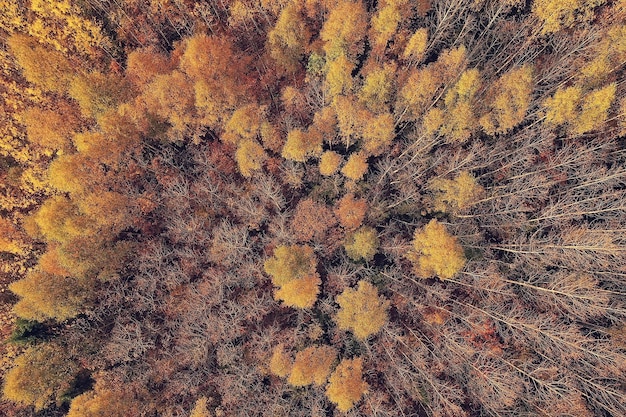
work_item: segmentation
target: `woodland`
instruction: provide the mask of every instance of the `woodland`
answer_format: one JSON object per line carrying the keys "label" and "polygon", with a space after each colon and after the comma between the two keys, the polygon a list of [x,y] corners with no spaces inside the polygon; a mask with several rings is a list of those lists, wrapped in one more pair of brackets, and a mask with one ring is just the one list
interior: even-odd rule
{"label": "woodland", "polygon": [[0,377],[2,384],[0,415],[11,417],[227,417],[370,416],[387,417],[622,417],[626,409],[626,0],[0,0]]}

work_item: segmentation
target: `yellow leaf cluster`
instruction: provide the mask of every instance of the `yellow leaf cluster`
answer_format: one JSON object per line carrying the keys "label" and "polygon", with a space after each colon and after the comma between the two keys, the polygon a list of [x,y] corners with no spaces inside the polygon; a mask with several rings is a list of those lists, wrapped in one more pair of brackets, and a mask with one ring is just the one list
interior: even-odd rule
{"label": "yellow leaf cluster", "polygon": [[379,241],[376,230],[370,227],[362,227],[350,235],[349,235],[344,244],[346,252],[350,258],[357,261],[363,259],[367,261],[371,261],[377,252],[379,244]]}
{"label": "yellow leaf cluster", "polygon": [[546,113],[545,117],[547,122],[555,125],[559,125],[574,120],[577,114],[577,108],[582,96],[582,89],[577,86],[573,86],[562,89],[558,89],[552,97],[545,100],[543,105],[546,109]]}
{"label": "yellow leaf cluster", "polygon": [[370,118],[365,124],[362,134],[364,142],[363,147],[369,154],[376,156],[381,154],[392,142],[395,136],[395,128],[393,116],[389,113],[384,113]]}
{"label": "yellow leaf cluster", "polygon": [[356,181],[360,180],[364,176],[368,169],[367,157],[361,153],[352,153],[349,157],[341,172],[345,177],[351,180]]}
{"label": "yellow leaf cluster", "polygon": [[267,158],[267,156],[262,146],[254,140],[245,139],[239,143],[235,156],[240,173],[245,177],[251,177],[254,171],[257,171],[261,169],[263,164]]}
{"label": "yellow leaf cluster", "polygon": [[321,156],[319,166],[320,173],[325,176],[331,176],[337,172],[342,161],[342,157],[334,151],[325,151]]}
{"label": "yellow leaf cluster", "polygon": [[292,72],[296,70],[300,60],[304,54],[308,41],[311,36],[301,12],[301,3],[297,1],[291,1],[282,10],[274,27],[268,33],[268,43],[270,55],[279,65]]}
{"label": "yellow leaf cluster", "polygon": [[405,48],[402,57],[412,62],[419,62],[423,57],[428,45],[428,32],[427,28],[421,28],[416,31],[410,38]]}
{"label": "yellow leaf cluster", "polygon": [[381,7],[371,20],[371,27],[373,34],[373,45],[379,47],[384,47],[396,32],[402,17],[400,11],[393,3]]}
{"label": "yellow leaf cluster", "polygon": [[312,248],[306,245],[295,245],[291,246],[281,245],[275,249],[273,257],[267,260],[264,265],[265,272],[272,277],[272,283],[280,288],[275,293],[276,300],[283,300],[285,305],[300,308],[309,308],[313,306],[319,293],[319,287],[321,281],[316,271],[317,261],[313,252]]}
{"label": "yellow leaf cluster", "polygon": [[347,359],[342,360],[329,378],[329,383],[327,387],[326,393],[330,401],[337,405],[338,410],[345,412],[351,409],[354,405],[367,391],[369,387],[367,383],[362,378],[362,372],[363,362],[362,358],[356,358],[351,360]]}
{"label": "yellow leaf cluster", "polygon": [[354,68],[354,64],[348,60],[348,59],[343,53],[333,60],[328,61],[325,82],[327,92],[330,97],[334,97],[350,93],[354,87],[354,81],[352,77],[352,72]]}
{"label": "yellow leaf cluster", "polygon": [[294,386],[304,386],[314,384],[320,386],[325,383],[337,356],[337,350],[330,346],[311,346],[297,353],[291,370],[289,375],[288,382]]}
{"label": "yellow leaf cluster", "polygon": [[409,259],[413,262],[414,268],[414,272],[420,277],[427,278],[433,276],[437,276],[441,279],[451,278],[462,269],[465,263],[464,251],[456,238],[448,233],[444,226],[435,219],[433,219],[421,230],[416,230],[414,237],[413,244],[414,252],[409,253]]}
{"label": "yellow leaf cluster", "polygon": [[44,343],[28,349],[14,360],[15,366],[6,373],[3,389],[3,398],[27,406],[33,405],[37,412],[59,400],[69,387],[77,367],[74,361],[69,358],[62,347],[51,343]]}
{"label": "yellow leaf cluster", "polygon": [[44,321],[51,318],[62,321],[75,316],[81,312],[93,289],[88,282],[61,275],[55,275],[38,271],[31,271],[24,279],[14,282],[9,286],[10,290],[21,298],[14,307],[14,312],[20,317],[30,320]]}
{"label": "yellow leaf cluster", "polygon": [[[114,390],[103,388],[96,386],[96,390],[86,392],[74,398],[71,403],[67,417],[99,417],[103,416],[112,417],[125,417],[137,415],[139,411],[138,408],[129,394],[119,390]],[[209,416],[209,414],[195,414],[196,417]]]}
{"label": "yellow leaf cluster", "polygon": [[365,35],[364,29],[368,24],[368,14],[362,1],[340,1],[331,9],[325,22],[320,32],[320,38],[325,42],[323,47],[328,60],[332,61],[340,55],[346,55],[352,60],[361,52],[362,46],[362,41]]}
{"label": "yellow leaf cluster", "polygon": [[335,318],[337,325],[340,329],[352,331],[356,338],[364,340],[371,335],[376,333],[384,326],[388,319],[388,310],[390,302],[379,296],[376,287],[365,281],[358,281],[358,289],[349,288],[345,289],[342,294],[337,296],[336,300],[340,308]]}
{"label": "yellow leaf cluster", "polygon": [[603,125],[607,118],[608,111],[615,97],[616,89],[616,84],[614,83],[593,91],[587,94],[582,101],[580,114],[575,120],[572,127],[573,134],[582,134],[586,132],[598,129]]}
{"label": "yellow leaf cluster", "polygon": [[208,408],[208,400],[206,397],[202,396],[195,402],[194,407],[191,412],[189,417],[213,417]]}
{"label": "yellow leaf cluster", "polygon": [[445,106],[443,110],[444,118],[443,124],[440,128],[440,133],[446,137],[450,142],[462,142],[468,139],[477,126],[477,120],[474,108],[474,96],[480,86],[480,74],[478,69],[473,68],[463,72],[454,86],[446,95],[444,100]]}
{"label": "yellow leaf cluster", "polygon": [[241,107],[234,111],[232,115],[224,125],[224,132],[221,137],[222,140],[230,143],[237,144],[243,140],[249,140],[256,139],[260,131],[263,120],[264,109],[255,104],[250,104],[245,106]]}
{"label": "yellow leaf cluster", "polygon": [[323,137],[314,129],[305,132],[299,129],[293,129],[288,133],[286,141],[282,150],[282,156],[287,159],[299,162],[304,162],[309,158],[320,155],[322,152],[322,147]]}
{"label": "yellow leaf cluster", "polygon": [[603,87],[584,94],[582,88],[578,86],[574,86],[557,90],[553,96],[544,101],[544,106],[546,109],[545,117],[547,123],[555,125],[567,124],[570,131],[575,134],[582,134],[600,128],[603,124],[608,116],[608,112],[614,100],[616,91],[616,84],[613,83]]}
{"label": "yellow leaf cluster", "polygon": [[542,33],[552,33],[571,26],[577,22],[590,21],[593,17],[593,8],[600,5],[604,4],[607,0],[572,0],[568,1],[556,0],[535,0],[533,3],[533,12],[542,22]]}
{"label": "yellow leaf cluster", "polygon": [[495,88],[495,96],[490,104],[489,113],[484,116],[480,119],[480,123],[484,130],[490,135],[505,133],[509,131],[522,122],[530,105],[531,97],[533,88],[532,77],[532,66],[526,65],[510,71],[503,75],[497,82]]}
{"label": "yellow leaf cluster", "polygon": [[439,76],[434,66],[431,65],[424,68],[412,69],[406,82],[400,90],[397,106],[406,110],[410,119],[415,120],[427,109],[432,105],[435,95],[441,84]]}
{"label": "yellow leaf cluster", "polygon": [[397,66],[391,63],[387,63],[383,66],[378,66],[368,72],[361,88],[358,94],[360,100],[371,110],[378,113],[388,110],[394,87],[394,80]]}
{"label": "yellow leaf cluster", "polygon": [[282,344],[278,344],[274,349],[272,355],[270,359],[269,368],[271,373],[280,377],[286,377],[291,371],[293,365],[293,361],[290,356],[290,355],[286,353]]}
{"label": "yellow leaf cluster", "polygon": [[435,210],[441,211],[456,212],[470,207],[484,191],[482,187],[477,183],[475,178],[468,171],[461,171],[454,180],[450,180],[438,178],[434,179],[429,185],[429,189],[434,193]]}

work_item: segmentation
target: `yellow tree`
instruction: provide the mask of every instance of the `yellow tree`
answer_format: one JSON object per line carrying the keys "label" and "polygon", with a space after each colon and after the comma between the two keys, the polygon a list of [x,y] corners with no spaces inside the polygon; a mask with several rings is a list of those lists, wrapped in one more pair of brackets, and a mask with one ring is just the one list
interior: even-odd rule
{"label": "yellow tree", "polygon": [[401,116],[405,115],[412,120],[417,120],[428,108],[432,106],[435,96],[441,84],[440,77],[434,66],[430,65],[424,68],[414,69],[410,71],[409,75],[399,91],[396,107],[401,112]]}
{"label": "yellow tree", "polygon": [[324,50],[327,56],[327,60],[332,61],[340,55],[345,54],[352,62],[360,52],[361,53],[363,46],[363,40],[366,34],[365,29],[368,23],[368,14],[362,1],[358,0],[354,1],[341,1],[336,3],[329,13],[320,33],[320,38],[325,42],[324,46]]}
{"label": "yellow tree", "polygon": [[337,354],[336,349],[330,346],[310,346],[301,351],[296,354],[294,362],[289,375],[288,382],[294,386],[304,386],[314,384],[320,386],[325,383],[331,370],[331,367],[335,361]]}
{"label": "yellow tree", "polygon": [[461,171],[454,180],[449,180],[440,178],[436,178],[429,183],[429,188],[434,194],[434,208],[439,211],[456,212],[470,207],[479,197],[484,191],[482,187],[477,183],[475,178],[471,174],[466,171]]}
{"label": "yellow tree", "polygon": [[496,83],[492,90],[491,94],[493,97],[488,107],[488,113],[480,119],[480,123],[487,134],[497,134],[506,133],[522,122],[530,105],[533,88],[532,69],[531,65],[526,65],[512,70],[503,75]]}
{"label": "yellow tree", "polygon": [[48,342],[29,348],[14,361],[15,366],[8,371],[4,379],[3,398],[27,406],[34,406],[35,410],[39,411],[54,403],[60,403],[62,396],[70,387],[72,380],[78,369],[76,363],[68,355],[66,349],[59,345]]}
{"label": "yellow tree", "polygon": [[322,283],[316,270],[317,264],[317,260],[313,252],[312,248],[306,245],[302,246],[297,245],[291,246],[282,245],[276,248],[273,256],[264,263],[264,269],[266,273],[272,277],[272,283],[280,288],[275,293],[275,299],[284,301],[284,305],[300,308],[309,308],[313,306],[319,293],[319,285]]}
{"label": "yellow tree", "polygon": [[321,156],[319,164],[319,169],[321,174],[325,176],[331,176],[337,172],[342,162],[342,156],[333,151],[325,151]]}
{"label": "yellow tree", "polygon": [[267,158],[267,156],[262,146],[257,141],[245,139],[239,143],[235,156],[241,174],[246,177],[251,177],[254,171],[257,171],[261,169],[263,164]]}
{"label": "yellow tree", "polygon": [[362,374],[363,362],[362,358],[357,358],[353,359],[343,359],[336,368],[329,379],[329,383],[326,390],[326,394],[330,401],[337,405],[338,411],[346,412],[352,408],[368,390],[369,386],[363,379]]}
{"label": "yellow tree", "polygon": [[249,104],[236,109],[224,126],[224,132],[221,137],[222,140],[230,143],[237,144],[242,140],[249,140],[256,139],[260,132],[264,117],[264,108],[261,107],[255,104]]}
{"label": "yellow tree", "polygon": [[420,62],[423,58],[428,46],[428,30],[425,28],[421,28],[416,31],[409,39],[403,53],[402,57],[407,60],[411,64]]}
{"label": "yellow tree", "polygon": [[577,115],[577,109],[582,96],[582,89],[577,86],[574,86],[563,89],[559,88],[552,97],[545,100],[543,104],[546,110],[545,118],[548,123],[555,125],[560,125],[575,119]]}
{"label": "yellow tree", "polygon": [[334,59],[328,62],[325,80],[325,83],[328,94],[331,98],[336,96],[348,94],[353,90],[354,81],[352,77],[352,72],[354,68],[354,65],[343,53]]}
{"label": "yellow tree", "polygon": [[393,117],[390,113],[383,113],[372,118],[367,121],[363,129],[362,136],[364,141],[363,146],[364,150],[371,155],[376,156],[384,152],[392,142],[395,136],[395,129]]}
{"label": "yellow tree", "polygon": [[70,83],[75,73],[75,69],[64,55],[60,52],[48,49],[40,44],[32,37],[26,35],[14,34],[9,37],[7,43],[13,55],[21,67],[24,75],[27,81],[44,90],[63,94],[67,91]]}
{"label": "yellow tree", "polygon": [[285,352],[284,345],[280,344],[274,348],[271,358],[270,357],[269,369],[271,373],[280,377],[286,377],[291,371],[293,364],[293,360],[289,354]]}
{"label": "yellow tree", "polygon": [[370,227],[362,227],[349,235],[344,243],[344,247],[349,257],[356,261],[363,259],[367,261],[371,261],[377,252],[379,244],[379,241],[376,230]]}
{"label": "yellow tree", "polygon": [[322,153],[322,148],[323,136],[315,134],[315,132],[311,130],[306,132],[299,129],[294,129],[287,133],[287,139],[282,150],[282,156],[287,159],[299,162],[304,162],[311,157],[318,156]]}
{"label": "yellow tree", "polygon": [[361,153],[352,153],[349,157],[346,163],[341,171],[344,176],[349,179],[355,181],[359,180],[364,176],[368,169],[367,157]]}
{"label": "yellow tree", "polygon": [[537,0],[533,2],[533,12],[542,22],[542,33],[548,33],[555,32],[563,28],[569,27],[578,22],[589,21],[594,17],[593,8],[603,4],[607,1],[605,0],[574,0],[570,1],[552,0]]}
{"label": "yellow tree", "polygon": [[445,135],[450,142],[462,142],[468,139],[478,125],[475,113],[475,95],[480,86],[480,74],[478,69],[473,68],[462,73],[454,87],[446,94],[445,99],[444,122],[440,129],[441,134]]}
{"label": "yellow tree", "polygon": [[386,63],[382,66],[377,66],[367,72],[362,86],[358,94],[360,100],[372,111],[379,113],[388,111],[394,90],[394,83],[396,71],[396,65],[392,63]]}
{"label": "yellow tree", "polygon": [[598,129],[602,127],[607,118],[608,111],[615,97],[616,89],[616,84],[614,83],[593,91],[587,94],[582,101],[581,105],[581,109],[578,116],[573,122],[572,130],[574,134],[582,134],[586,132]]}
{"label": "yellow tree", "polygon": [[[189,417],[213,417],[208,408],[208,400],[206,397],[202,396],[195,402],[194,407],[191,412]],[[69,414],[68,417],[72,417]]]}
{"label": "yellow tree", "polygon": [[87,280],[61,275],[56,275],[35,270],[30,272],[25,278],[11,283],[9,289],[21,298],[15,305],[14,310],[15,314],[24,319],[42,321],[53,319],[61,321],[74,317],[83,311],[87,302],[94,292],[93,284]]}
{"label": "yellow tree", "polygon": [[402,16],[396,2],[386,2],[373,16],[371,20],[371,29],[374,49],[381,52],[396,32],[399,24],[401,22]]}
{"label": "yellow tree", "polygon": [[99,417],[103,416],[112,417],[126,417],[135,416],[140,414],[139,404],[135,400],[130,392],[117,388],[112,389],[104,387],[100,383],[96,383],[95,389],[82,394],[74,398],[71,403],[67,417]]}
{"label": "yellow tree", "polygon": [[336,297],[336,302],[339,304],[340,308],[335,318],[337,325],[340,329],[352,331],[356,338],[364,340],[371,335],[377,333],[386,323],[388,319],[388,310],[390,302],[379,296],[376,287],[366,281],[358,281],[358,289],[349,288],[345,289],[342,293]]}
{"label": "yellow tree", "polygon": [[302,4],[298,1],[290,1],[282,10],[274,27],[269,31],[267,36],[270,55],[276,62],[280,66],[291,72],[296,71],[308,45],[308,41],[311,36],[301,11]]}
{"label": "yellow tree", "polygon": [[441,279],[451,278],[462,269],[465,263],[465,258],[463,249],[456,238],[448,233],[444,226],[435,219],[433,219],[421,230],[416,230],[413,242],[413,251],[408,254],[409,259],[413,262],[414,270],[415,274],[420,277],[425,278],[437,276]]}

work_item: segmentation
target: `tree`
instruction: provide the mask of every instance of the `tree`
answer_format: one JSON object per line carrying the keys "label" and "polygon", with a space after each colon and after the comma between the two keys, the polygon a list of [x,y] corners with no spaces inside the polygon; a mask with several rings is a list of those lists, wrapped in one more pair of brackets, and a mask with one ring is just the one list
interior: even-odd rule
{"label": "tree", "polygon": [[487,114],[480,119],[480,124],[487,133],[492,135],[506,133],[522,122],[530,105],[533,88],[532,69],[531,65],[525,65],[521,67],[510,71],[505,74],[497,81],[492,93],[493,97]]}
{"label": "tree", "polygon": [[462,142],[468,139],[478,124],[474,108],[475,95],[480,87],[480,74],[478,70],[474,68],[466,71],[462,73],[454,87],[447,92],[444,100],[445,106],[444,114],[445,116],[443,124],[440,128],[441,134],[445,135],[450,142]]}
{"label": "tree", "polygon": [[123,102],[130,99],[132,94],[129,81],[121,76],[114,74],[104,74],[100,72],[92,72],[87,74],[77,76],[73,78],[69,86],[68,94],[79,104],[83,116],[87,117],[98,118],[108,111],[114,109]]}
{"label": "tree", "polygon": [[469,208],[478,198],[484,191],[482,187],[477,183],[475,178],[471,174],[466,171],[461,171],[454,180],[449,180],[441,178],[436,178],[431,181],[428,188],[434,193],[435,210],[452,212],[453,213]]}
{"label": "tree", "polygon": [[352,153],[349,157],[341,172],[346,178],[356,181],[360,180],[365,174],[368,170],[367,158],[364,154],[360,153]]}
{"label": "tree", "polygon": [[[204,395],[195,401],[194,407],[191,412],[189,417],[212,417],[212,415],[208,409],[208,400]],[[72,416],[67,416],[70,417]]]}
{"label": "tree", "polygon": [[296,238],[301,241],[308,241],[314,239],[319,240],[323,238],[329,228],[336,224],[336,220],[331,210],[323,204],[317,203],[312,198],[308,198],[300,201],[296,207],[291,223],[291,228]]}
{"label": "tree", "polygon": [[350,61],[354,60],[358,54],[362,51],[365,34],[364,28],[366,28],[368,23],[368,14],[362,1],[344,1],[338,2],[332,8],[329,13],[320,32],[320,37],[324,42],[324,49],[328,61],[332,61],[341,55],[346,55]]}
{"label": "tree", "polygon": [[69,103],[59,100],[54,111],[42,108],[32,107],[26,110],[22,115],[22,120],[26,127],[27,137],[30,142],[45,149],[60,150],[67,153],[71,148],[71,140],[72,134],[80,127],[80,121],[75,111]]}
{"label": "tree", "polygon": [[342,157],[334,151],[325,151],[321,156],[319,164],[320,175],[321,174],[324,176],[331,176],[337,172],[342,162]]}
{"label": "tree", "polygon": [[385,325],[388,319],[388,310],[390,302],[379,296],[378,291],[373,285],[366,281],[362,280],[358,282],[358,289],[349,288],[345,289],[342,293],[336,297],[336,302],[339,304],[340,308],[335,318],[337,325],[340,329],[352,331],[356,338],[363,340],[376,333]]}
{"label": "tree", "polygon": [[422,230],[416,230],[413,242],[413,251],[409,253],[409,259],[413,262],[415,274],[420,277],[427,278],[435,275],[442,279],[451,278],[462,269],[465,263],[464,251],[456,238],[448,233],[443,225],[439,223],[436,219],[432,219]]}
{"label": "tree", "polygon": [[427,50],[428,44],[428,28],[420,28],[410,37],[405,48],[403,52],[402,57],[407,60],[411,63],[417,63],[422,60],[424,55]]}
{"label": "tree", "polygon": [[264,265],[265,272],[271,276],[273,284],[279,287],[275,294],[275,298],[284,301],[285,305],[300,308],[308,308],[312,307],[316,300],[319,293],[319,287],[321,281],[316,271],[317,261],[310,246],[288,246],[282,245],[275,249],[273,257],[267,260]]}
{"label": "tree", "polygon": [[396,65],[392,63],[387,63],[382,66],[377,66],[368,71],[361,88],[358,93],[359,99],[372,111],[378,113],[383,113],[388,111],[394,91],[396,74]]}
{"label": "tree", "polygon": [[402,18],[400,11],[394,2],[389,2],[378,8],[377,13],[371,18],[371,28],[374,47],[379,50],[383,50],[386,45],[396,32],[399,24]]}
{"label": "tree", "polygon": [[373,260],[374,256],[377,252],[379,244],[379,241],[376,230],[370,227],[362,227],[347,236],[344,245],[346,252],[350,258],[356,261],[363,259],[369,261]]}
{"label": "tree", "polygon": [[260,132],[263,121],[263,117],[264,109],[256,104],[250,104],[241,107],[234,111],[232,115],[224,125],[224,132],[221,137],[222,140],[230,143],[237,144],[243,140],[252,140],[256,139]]}
{"label": "tree", "polygon": [[577,115],[577,108],[582,96],[582,89],[577,86],[573,86],[563,89],[559,88],[552,97],[545,100],[543,104],[546,109],[546,122],[556,125],[560,125],[575,119]]}
{"label": "tree", "polygon": [[586,95],[582,101],[580,112],[578,116],[572,123],[572,130],[574,134],[581,134],[601,128],[604,124],[607,118],[609,109],[614,99],[616,91],[616,84],[614,83],[599,89],[592,91]]}
{"label": "tree", "polygon": [[294,362],[289,375],[288,382],[294,386],[305,386],[313,383],[319,386],[323,385],[326,381],[337,356],[337,350],[330,346],[310,346],[301,351],[296,354]]}
{"label": "tree", "polygon": [[542,30],[542,34],[551,33],[572,26],[575,22],[588,21],[593,17],[593,8],[603,4],[607,1],[605,0],[577,0],[570,2],[564,2],[557,0],[538,0],[533,3],[533,12],[537,17],[543,21]]}
{"label": "tree", "polygon": [[344,55],[342,54],[332,60],[327,62],[327,67],[325,81],[326,88],[329,96],[334,97],[351,93],[354,87],[354,81],[352,77],[352,72],[354,69],[354,64]]}
{"label": "tree", "polygon": [[323,139],[320,135],[316,135],[313,131],[306,132],[299,129],[292,129],[287,135],[287,139],[282,151],[282,156],[287,159],[299,162],[304,162],[311,157],[318,156],[322,153],[322,143]]}
{"label": "tree", "polygon": [[[132,396],[128,391],[119,389],[107,389],[97,384],[96,389],[82,394],[74,398],[71,403],[67,417],[98,417],[102,416],[119,417],[127,417],[141,414],[138,405]],[[197,415],[202,417],[202,414]]]}
{"label": "tree", "polygon": [[75,73],[74,68],[63,54],[57,51],[48,49],[40,44],[32,37],[26,35],[14,34],[9,37],[7,43],[13,55],[17,60],[23,71],[25,77],[27,81],[44,90],[63,94],[67,92],[71,81]]}
{"label": "tree", "polygon": [[415,69],[411,70],[405,83],[399,88],[398,101],[396,104],[396,108],[402,116],[406,112],[410,120],[417,120],[433,103],[435,95],[441,84],[440,75],[432,64],[423,68]]}
{"label": "tree", "polygon": [[290,1],[281,11],[275,26],[268,33],[267,37],[270,54],[278,65],[285,68],[289,72],[295,72],[308,46],[308,42],[311,35],[302,14],[301,5],[299,1]]}
{"label": "tree", "polygon": [[60,405],[63,396],[69,388],[73,378],[78,370],[75,362],[69,357],[65,348],[54,343],[44,343],[28,349],[15,360],[15,366],[8,371],[5,377],[3,389],[3,398],[26,406],[33,405],[37,412],[55,402]]}
{"label": "tree", "polygon": [[393,117],[390,113],[384,113],[371,118],[365,125],[362,134],[364,142],[363,147],[365,151],[374,156],[380,155],[382,153],[387,149],[392,142],[395,136],[395,129]]}
{"label": "tree", "polygon": [[350,230],[358,228],[362,223],[365,217],[368,207],[366,200],[361,198],[357,199],[353,193],[348,193],[338,201],[338,203],[335,212],[339,219],[341,225]]}
{"label": "tree", "polygon": [[94,290],[93,285],[90,281],[62,275],[54,275],[50,273],[35,270],[30,272],[25,278],[14,282],[8,288],[21,298],[14,307],[14,312],[20,317],[30,320],[44,321],[51,318],[60,322],[76,316],[84,310],[86,303],[92,296]]}
{"label": "tree", "polygon": [[245,177],[252,177],[253,171],[257,171],[261,169],[263,164],[267,158],[267,156],[262,146],[258,142],[247,139],[239,143],[235,156],[241,174]]}
{"label": "tree", "polygon": [[278,344],[274,349],[270,361],[269,365],[269,369],[271,373],[280,377],[285,377],[289,375],[291,371],[293,365],[293,361],[290,355],[286,353],[282,344]]}
{"label": "tree", "polygon": [[343,359],[336,368],[329,379],[329,383],[326,390],[326,393],[330,401],[336,404],[339,411],[346,412],[352,408],[368,390],[369,386],[362,378],[362,372],[363,362],[362,358],[357,358],[353,359]]}

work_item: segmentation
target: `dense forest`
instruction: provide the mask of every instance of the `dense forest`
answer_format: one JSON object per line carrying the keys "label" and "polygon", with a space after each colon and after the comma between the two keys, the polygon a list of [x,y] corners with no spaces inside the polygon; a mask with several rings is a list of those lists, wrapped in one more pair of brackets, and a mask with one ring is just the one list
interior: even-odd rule
{"label": "dense forest", "polygon": [[117,417],[336,416],[469,417],[488,416],[621,417],[626,409],[626,0],[0,0],[0,315],[2,396],[0,414],[9,417]]}

